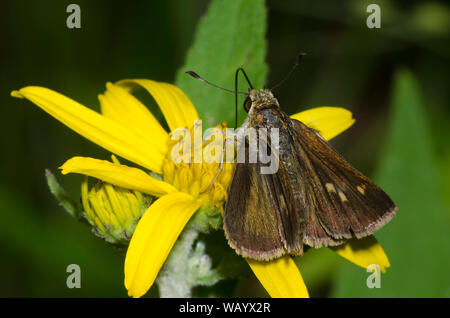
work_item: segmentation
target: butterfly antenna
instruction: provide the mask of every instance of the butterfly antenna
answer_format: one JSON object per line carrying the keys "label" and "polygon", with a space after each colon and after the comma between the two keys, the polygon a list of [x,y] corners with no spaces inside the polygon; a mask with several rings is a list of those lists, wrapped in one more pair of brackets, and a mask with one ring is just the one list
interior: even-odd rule
{"label": "butterfly antenna", "polygon": [[[247,75],[242,67],[240,67],[236,70],[235,77],[235,90],[237,93],[238,89],[238,78],[239,72],[242,72],[251,90],[252,88],[253,90],[253,86],[250,81]],[[237,128],[238,118],[238,94],[235,94],[235,129]]]}
{"label": "butterfly antenna", "polygon": [[307,53],[299,53],[296,58],[296,60],[293,66],[286,76],[277,84],[272,88],[271,87],[271,91],[280,86],[289,78],[296,68],[300,63],[301,59]]}
{"label": "butterfly antenna", "polygon": [[196,73],[192,71],[188,71],[184,72],[195,78],[203,82],[207,83],[207,84],[225,91],[230,92],[236,94],[243,94],[247,95],[249,93],[245,92],[235,91],[224,88],[210,82],[206,80],[200,76]]}

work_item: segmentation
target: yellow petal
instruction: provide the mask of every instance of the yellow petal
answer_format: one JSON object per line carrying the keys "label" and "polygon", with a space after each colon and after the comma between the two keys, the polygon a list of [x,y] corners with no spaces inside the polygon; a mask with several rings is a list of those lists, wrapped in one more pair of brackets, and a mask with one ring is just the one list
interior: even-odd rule
{"label": "yellow petal", "polygon": [[353,125],[355,121],[352,117],[352,113],[344,108],[334,107],[317,107],[289,116],[292,118],[299,120],[307,126],[318,131],[324,139],[329,140],[333,138]]}
{"label": "yellow petal", "polygon": [[174,187],[167,183],[152,177],[143,171],[139,169],[103,160],[84,157],[73,157],[64,163],[60,168],[63,174],[73,173],[77,173],[93,177],[120,187],[138,191],[156,196],[160,196],[177,191]]}
{"label": "yellow petal", "polygon": [[148,109],[137,99],[122,87],[110,83],[106,84],[107,89],[103,95],[99,95],[99,99],[101,107],[102,114],[107,117],[121,124],[143,138],[162,154],[166,154],[167,150],[167,144],[168,134]]}
{"label": "yellow petal", "polygon": [[137,226],[129,245],[125,260],[125,287],[127,288],[129,296],[136,297],[141,297],[151,286],[174,244],[186,224],[195,211],[200,207],[201,203],[188,194],[179,192],[161,197],[150,206],[144,214]]}
{"label": "yellow petal", "polygon": [[132,91],[139,87],[146,89],[154,98],[161,110],[171,131],[177,128],[182,128],[184,127],[189,128],[194,125],[194,121],[199,119],[197,112],[191,101],[189,99],[179,88],[171,84],[144,79],[131,79],[129,80],[122,80],[116,83],[118,85],[126,89],[131,92]]}
{"label": "yellow petal", "polygon": [[369,265],[374,264],[378,265],[382,273],[386,273],[386,268],[390,267],[389,261],[382,247],[375,238],[374,236],[370,236],[362,239],[353,239],[348,241],[344,244],[340,246],[330,248],[337,253],[351,262],[357,265],[366,269]]}
{"label": "yellow petal", "polygon": [[122,125],[109,119],[63,95],[46,88],[29,86],[11,93],[12,96],[20,98],[26,98],[79,134],[100,146],[120,156],[158,173],[161,173],[164,155],[155,150],[151,144]]}
{"label": "yellow petal", "polygon": [[254,273],[271,297],[276,298],[308,298],[309,296],[307,288],[297,266],[290,256],[286,254],[286,256],[268,262],[249,259],[247,261]]}

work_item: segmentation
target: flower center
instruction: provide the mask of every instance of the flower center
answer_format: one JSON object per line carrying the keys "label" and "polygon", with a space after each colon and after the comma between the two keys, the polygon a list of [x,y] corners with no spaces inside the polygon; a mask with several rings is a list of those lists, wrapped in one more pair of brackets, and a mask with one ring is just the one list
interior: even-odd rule
{"label": "flower center", "polygon": [[[163,180],[171,184],[181,192],[185,192],[195,197],[200,199],[205,207],[221,208],[226,200],[227,190],[231,181],[234,166],[234,162],[225,162],[226,155],[224,139],[225,123],[215,127],[215,131],[205,140],[196,141],[193,137],[195,126],[190,130],[186,130],[183,140],[177,140],[169,139],[168,151],[163,163]],[[174,153],[179,154],[179,158],[174,158]]]}

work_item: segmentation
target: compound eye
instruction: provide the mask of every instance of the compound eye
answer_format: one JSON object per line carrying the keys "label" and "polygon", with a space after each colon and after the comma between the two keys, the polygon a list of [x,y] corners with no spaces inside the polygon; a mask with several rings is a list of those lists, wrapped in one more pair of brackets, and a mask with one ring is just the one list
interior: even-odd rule
{"label": "compound eye", "polygon": [[252,102],[249,96],[245,99],[244,104],[244,108],[247,113],[248,113],[252,105]]}

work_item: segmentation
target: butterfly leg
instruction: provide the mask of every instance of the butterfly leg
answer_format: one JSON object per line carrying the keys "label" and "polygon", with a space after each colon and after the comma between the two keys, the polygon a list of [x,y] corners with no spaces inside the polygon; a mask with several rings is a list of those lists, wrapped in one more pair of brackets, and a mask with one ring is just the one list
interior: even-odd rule
{"label": "butterfly leg", "polygon": [[[219,167],[214,177],[208,186],[202,193],[209,191],[217,179],[220,174],[223,170],[225,155],[227,151],[227,145],[233,146],[235,150],[237,146],[237,136],[235,133],[221,130],[214,130],[214,131],[207,135],[204,141],[208,141],[214,135],[221,134],[225,136],[225,140],[222,145],[222,149],[221,151],[219,163]],[[232,161],[233,159],[234,161],[234,155],[233,157]]]}

